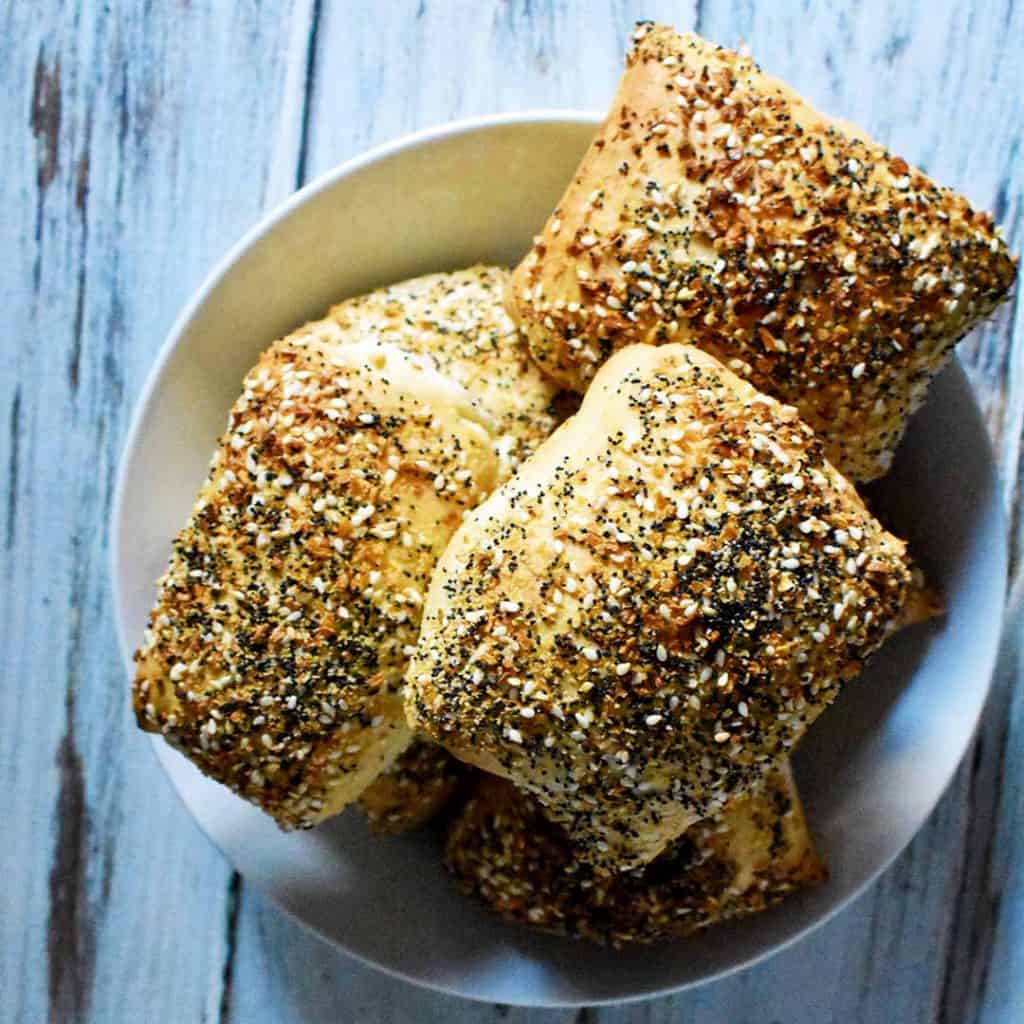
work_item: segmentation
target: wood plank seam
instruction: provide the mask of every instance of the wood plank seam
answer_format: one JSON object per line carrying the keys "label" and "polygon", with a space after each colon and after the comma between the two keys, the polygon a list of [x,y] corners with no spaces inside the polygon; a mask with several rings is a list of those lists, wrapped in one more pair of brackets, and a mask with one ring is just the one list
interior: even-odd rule
{"label": "wood plank seam", "polygon": [[[307,171],[307,155],[309,143],[311,100],[316,76],[317,46],[323,0],[313,0],[305,28],[304,67],[301,74],[302,85],[297,116],[301,126],[294,161],[293,189],[297,190],[305,184]],[[233,984],[238,943],[239,912],[245,883],[238,871],[233,871],[227,886],[224,946],[225,953],[221,971],[221,989],[218,1014],[218,1024],[228,1024],[231,1018]],[[288,158],[289,154],[283,152],[279,157]]]}

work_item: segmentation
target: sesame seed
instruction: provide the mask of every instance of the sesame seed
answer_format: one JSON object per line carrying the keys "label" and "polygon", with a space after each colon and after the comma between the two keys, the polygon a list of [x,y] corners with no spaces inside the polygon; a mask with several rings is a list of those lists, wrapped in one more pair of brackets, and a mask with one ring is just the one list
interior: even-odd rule
{"label": "sesame seed", "polygon": [[376,510],[374,505],[369,504],[361,506],[350,518],[351,525],[358,527],[372,517]]}

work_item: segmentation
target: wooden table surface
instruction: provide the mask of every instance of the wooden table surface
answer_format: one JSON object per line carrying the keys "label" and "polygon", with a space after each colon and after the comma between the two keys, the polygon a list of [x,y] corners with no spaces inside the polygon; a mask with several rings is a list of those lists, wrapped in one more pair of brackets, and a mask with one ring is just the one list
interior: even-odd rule
{"label": "wooden table surface", "polygon": [[[576,1011],[527,1011],[467,1003],[416,989],[357,964],[305,933],[239,877],[191,822],[132,721],[111,618],[107,528],[114,477],[132,406],[174,316],[213,264],[255,220],[305,181],[372,145],[424,126],[468,115],[533,107],[605,108],[636,16],[657,17],[729,45],[748,41],[764,67],[786,78],[824,108],[857,120],[894,148],[994,213],[1021,252],[1024,5],[1005,0],[846,0],[823,3],[430,0],[117,2],[10,0],[0,6],[0,304],[13,318],[4,331],[0,380],[2,522],[0,744],[0,1022],[133,1022],[440,1021],[462,1024],[594,1022],[992,1022],[1024,1021],[1024,714],[1015,652],[1007,649],[979,737],[947,795],[911,847],[869,892],[814,935],[748,972],[675,997],[629,1007]],[[998,450],[1016,541],[1024,528],[1018,493],[1024,408],[1024,351],[1019,297],[960,347]]]}

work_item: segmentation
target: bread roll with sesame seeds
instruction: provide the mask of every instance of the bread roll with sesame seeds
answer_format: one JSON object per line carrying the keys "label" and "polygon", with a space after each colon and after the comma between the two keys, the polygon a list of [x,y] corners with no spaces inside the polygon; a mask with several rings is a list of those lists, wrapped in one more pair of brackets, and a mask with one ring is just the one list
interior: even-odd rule
{"label": "bread roll with sesame seeds", "polygon": [[178,536],[137,663],[133,700],[141,727],[161,733],[208,774],[268,811],[284,828],[312,826],[353,801],[412,740],[403,715],[401,688],[408,650],[416,640],[421,605],[432,567],[466,511],[493,487],[499,470],[490,425],[468,393],[424,359],[372,338],[355,341],[336,322],[312,323],[270,347],[247,377],[187,526]]}
{"label": "bread roll with sesame seeds", "polygon": [[599,371],[577,414],[557,430],[502,488],[466,517],[435,570],[425,605],[421,638],[410,665],[406,698],[410,724],[485,771],[506,776],[541,802],[547,815],[567,829],[583,857],[604,870],[622,870],[649,862],[696,821],[714,815],[729,798],[751,788],[789,752],[815,718],[901,621],[915,583],[903,542],[884,531],[852,487],[825,459],[821,443],[792,408],[760,393],[707,354],[693,347],[673,344],[620,349]]}
{"label": "bread roll with sesame seeds", "polygon": [[713,924],[764,910],[798,889],[822,882],[827,874],[809,832],[788,763],[768,776],[762,788],[731,800],[718,817],[694,824],[647,868],[615,875],[597,875],[587,863],[578,860],[564,832],[545,818],[538,802],[503,779],[483,775],[477,790],[450,827],[444,859],[466,893],[475,896],[506,919],[558,934],[565,934],[603,944],[647,943],[684,937]]}
{"label": "bread roll with sesame seeds", "polygon": [[[411,741],[398,693],[431,570],[465,510],[473,506],[551,431],[556,421],[555,389],[539,374],[501,304],[506,269],[479,266],[397,284],[338,304],[328,314],[272,346],[249,375],[190,521],[178,537],[137,663],[134,702],[141,727],[162,733],[209,774],[267,810],[284,827],[312,826],[356,799]],[[395,829],[429,815],[429,798],[440,804],[450,774],[437,756],[435,787],[426,776],[426,757],[414,787],[400,766],[366,801],[382,828]]]}
{"label": "bread roll with sesame seeds", "polygon": [[450,755],[442,746],[417,738],[391,766],[381,773],[359,798],[358,804],[375,835],[397,835],[420,827],[440,812],[454,795],[460,783],[470,773],[464,764]]}
{"label": "bread roll with sesame seeds", "polygon": [[329,315],[345,331],[398,345],[404,349],[430,358],[444,374],[463,386],[484,413],[495,421],[501,482],[556,428],[558,417],[554,404],[559,389],[538,371],[522,338],[502,305],[509,270],[495,266],[477,265],[459,271],[433,274],[396,284],[344,302],[331,309]]}
{"label": "bread roll with sesame seeds", "polygon": [[534,246],[514,273],[507,303],[542,370],[564,386],[583,392],[599,364],[620,346],[637,342],[687,341],[711,353],[765,391],[793,405],[824,440],[829,458],[848,478],[864,482],[886,473],[905,426],[958,339],[995,308],[1011,287],[1017,268],[988,215],[974,211],[963,197],[938,186],[852,125],[819,114],[783,83],[762,73],[751,59],[665,27],[642,22],[607,118]]}

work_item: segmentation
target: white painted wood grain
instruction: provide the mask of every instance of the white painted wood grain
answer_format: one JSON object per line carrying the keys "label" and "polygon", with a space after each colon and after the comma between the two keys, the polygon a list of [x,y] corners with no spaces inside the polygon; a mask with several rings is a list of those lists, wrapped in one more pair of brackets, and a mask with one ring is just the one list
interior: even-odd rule
{"label": "white painted wood grain", "polygon": [[266,200],[267,163],[286,74],[276,15],[233,4],[139,8],[99,3],[0,4],[0,101],[4,109],[0,291],[6,317],[0,390],[0,464],[7,475],[0,616],[3,680],[0,686],[0,806],[3,895],[0,899],[0,1021],[217,1020],[221,1002],[231,870],[201,835],[176,800],[130,715],[109,609],[106,525],[115,468],[130,409],[158,346],[180,305],[217,257],[253,220]]}
{"label": "white painted wood grain", "polygon": [[[731,45],[746,40],[764,67],[794,83],[821,107],[856,120],[902,154],[997,212],[1020,252],[1024,75],[1016,44],[1024,37],[1024,9],[1008,0],[803,3],[460,0],[301,0],[262,6],[244,0],[140,7],[16,1],[0,8],[0,102],[4,110],[0,295],[10,319],[0,357],[0,472],[6,473],[0,625],[4,667],[0,693],[0,820],[7,822],[0,857],[7,883],[0,918],[0,1021],[359,1021],[543,1024],[596,1020],[605,1024],[890,1022],[1012,1021],[1024,1001],[1024,787],[1024,723],[1019,660],[1007,653],[977,748],[922,833],[878,885],[816,934],[752,970],[690,993],[637,1006],[572,1013],[486,1007],[426,993],[360,966],[308,935],[235,877],[177,804],[128,714],[125,683],[114,647],[106,579],[105,525],[116,458],[140,383],[174,314],[217,257],[266,209],[311,175],[399,134],[452,118],[532,106],[603,108],[611,95],[633,19],[657,17]],[[963,347],[999,451],[1018,541],[1024,539],[1018,496],[1024,411],[1024,330],[1017,301]]]}
{"label": "white painted wood grain", "polygon": [[1024,670],[1024,582],[1018,581],[1011,599],[1008,627],[994,684],[1001,699],[992,703],[993,718],[1005,707],[1008,713],[989,724],[984,735],[1003,739],[998,762],[1005,782],[985,807],[986,814],[979,830],[991,852],[988,858],[977,858],[982,867],[978,880],[971,879],[970,888],[977,892],[978,911],[965,922],[972,925],[962,945],[977,949],[961,972],[969,1016],[986,1024],[999,1024],[1024,1018],[1024,843],[1024,789],[1019,782],[1024,776],[1024,691],[1020,685]]}
{"label": "white painted wood grain", "polygon": [[317,35],[314,85],[310,96],[308,170],[314,175],[373,145],[419,128],[453,119],[482,114],[539,107],[566,107],[601,110],[610,102],[634,21],[641,17],[662,17],[684,27],[693,26],[695,2],[596,0],[588,3],[456,2],[404,0],[383,4],[361,1],[347,4],[324,3]]}

